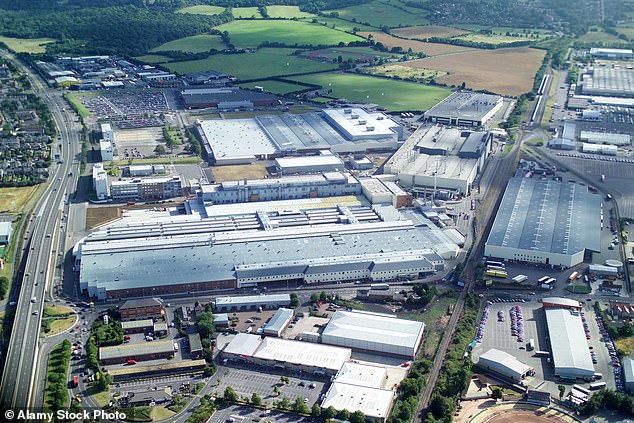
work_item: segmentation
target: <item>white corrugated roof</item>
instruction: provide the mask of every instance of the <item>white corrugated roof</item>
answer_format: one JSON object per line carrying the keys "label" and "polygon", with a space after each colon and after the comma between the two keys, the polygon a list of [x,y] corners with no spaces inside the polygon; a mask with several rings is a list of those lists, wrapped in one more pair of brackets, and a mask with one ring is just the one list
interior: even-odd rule
{"label": "white corrugated roof", "polygon": [[593,376],[595,371],[590,354],[581,319],[579,315],[573,315],[568,309],[548,308],[545,311],[552,350],[555,369],[555,374],[561,374],[580,377]]}
{"label": "white corrugated roof", "polygon": [[252,335],[244,333],[238,333],[231,342],[227,344],[223,350],[224,353],[251,357],[255,352],[262,342],[262,338],[257,335]]}
{"label": "white corrugated roof", "polygon": [[[260,346],[258,347],[253,356],[258,359],[271,360],[312,367],[331,370],[339,370],[350,357],[351,353],[351,349],[312,343],[304,343],[300,341],[295,341],[272,337],[266,337]],[[253,335],[249,335],[258,338],[260,336]]]}
{"label": "white corrugated roof", "polygon": [[340,369],[335,379],[335,382],[344,383],[363,387],[374,388],[381,388],[386,380],[387,373],[387,369],[384,367],[362,364],[359,363],[347,362]]}
{"label": "white corrugated roof", "polygon": [[337,410],[341,410],[345,409],[352,413],[356,411],[361,411],[365,416],[374,418],[385,419],[389,413],[390,407],[395,395],[393,391],[380,389],[363,387],[335,382],[330,387],[322,404],[323,408],[333,407]]}
{"label": "white corrugated roof", "polygon": [[502,374],[515,374],[518,378],[527,373],[531,368],[531,367],[523,363],[512,355],[500,350],[494,349],[490,349],[479,357],[480,362],[484,362],[491,367],[499,369]]}

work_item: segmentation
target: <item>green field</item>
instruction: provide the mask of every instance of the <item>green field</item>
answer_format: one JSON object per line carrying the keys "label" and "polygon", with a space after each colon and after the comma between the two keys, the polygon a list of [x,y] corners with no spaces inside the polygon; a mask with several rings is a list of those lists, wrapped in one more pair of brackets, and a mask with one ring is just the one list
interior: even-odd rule
{"label": "green field", "polygon": [[171,60],[171,59],[165,56],[156,54],[149,54],[147,55],[138,56],[134,57],[134,59],[147,63],[152,64],[156,64],[165,63]]}
{"label": "green field", "polygon": [[219,35],[202,34],[183,38],[168,42],[151,50],[151,52],[172,51],[179,51],[195,53],[205,52],[212,49],[219,50],[227,48],[222,39]]}
{"label": "green field", "polygon": [[355,74],[328,73],[324,74],[317,74],[291,78],[293,80],[320,85],[325,89],[332,89],[332,97],[343,98],[352,101],[374,103],[391,111],[401,111],[426,110],[450,94],[451,90],[443,87],[431,86],[408,82]]}
{"label": "green field", "polygon": [[9,49],[15,52],[20,53],[22,52],[27,53],[44,53],[46,49],[46,44],[51,43],[56,41],[50,38],[26,39],[0,36],[0,42],[4,43]]}
{"label": "green field", "polygon": [[205,5],[197,5],[183,8],[178,10],[177,13],[189,13],[193,14],[214,15],[223,13],[225,9],[224,7]]}
{"label": "green field", "polygon": [[359,23],[351,22],[346,20],[330,17],[316,16],[309,19],[303,19],[307,22],[312,22],[313,19],[322,24],[326,24],[330,28],[348,32],[352,32],[356,28],[360,31],[375,31],[377,28]]}
{"label": "green field", "polygon": [[290,6],[272,5],[268,5],[267,8],[267,12],[270,18],[285,18],[289,19],[296,18],[303,18],[315,16],[309,13],[301,11],[298,6]]}
{"label": "green field", "polygon": [[285,44],[290,46],[297,45],[336,45],[340,42],[362,41],[363,38],[340,31],[333,30],[326,27],[301,21],[281,20],[264,20],[250,21],[239,20],[218,26],[217,29],[221,31],[228,31],[231,42],[237,47],[256,47],[265,41]]}
{"label": "green field", "polygon": [[396,55],[388,52],[382,52],[374,50],[370,47],[333,47],[328,49],[318,50],[312,50],[302,53],[302,56],[312,58],[319,57],[323,57],[331,59],[337,59],[340,55],[344,61],[348,59],[366,58],[369,56],[374,56],[386,58],[393,57],[400,57]]}
{"label": "green field", "polygon": [[474,42],[494,44],[501,44],[518,42],[529,41],[535,41],[540,38],[517,37],[502,35],[495,35],[475,33],[470,34],[464,35],[456,37],[455,38],[461,39]]}
{"label": "green field", "polygon": [[308,88],[308,87],[302,85],[289,83],[281,81],[271,80],[264,81],[260,81],[251,83],[239,84],[240,87],[247,88],[253,88],[257,86],[263,87],[264,91],[283,95],[288,93],[297,91],[302,90]]}
{"label": "green field", "polygon": [[83,118],[90,117],[91,113],[74,94],[66,93],[64,97],[74,110]]}
{"label": "green field", "polygon": [[258,7],[241,7],[239,8],[233,8],[232,11],[233,16],[237,19],[244,18],[263,18],[259,11]]}
{"label": "green field", "polygon": [[624,44],[627,42],[620,39],[616,36],[605,32],[599,31],[593,31],[585,34],[578,39],[581,42],[598,42]]}
{"label": "green field", "polygon": [[164,64],[170,71],[182,74],[210,70],[215,70],[233,75],[243,80],[266,78],[274,76],[322,71],[336,69],[335,65],[313,61],[289,55],[295,50],[283,48],[267,48],[258,50],[256,53],[223,55],[223,54],[214,55],[206,59]]}
{"label": "green field", "polygon": [[[337,12],[340,18],[349,20],[356,19],[357,22],[366,23],[379,28],[383,26],[394,27],[420,25],[428,23],[426,16],[427,12],[421,9],[417,9],[404,7],[402,3],[395,1],[376,0],[369,3],[362,4],[334,10],[331,12]],[[396,4],[399,7],[395,7],[388,3]]]}

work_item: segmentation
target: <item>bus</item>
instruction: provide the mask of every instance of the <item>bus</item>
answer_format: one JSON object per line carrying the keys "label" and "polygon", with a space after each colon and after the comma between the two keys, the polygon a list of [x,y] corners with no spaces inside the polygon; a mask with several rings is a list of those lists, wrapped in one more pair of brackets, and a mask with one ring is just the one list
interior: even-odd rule
{"label": "bus", "polygon": [[79,379],[77,375],[76,374],[73,378],[73,382],[72,385],[73,387],[77,387],[79,383]]}
{"label": "bus", "polygon": [[[579,385],[576,384],[572,386],[572,389],[575,389],[579,391],[584,394],[589,395],[590,395],[590,390],[587,389]],[[590,388],[592,385],[591,383]]]}
{"label": "bus", "polygon": [[572,282],[578,278],[576,277],[580,274],[576,271],[574,271],[569,277],[569,282]]}
{"label": "bus", "polygon": [[489,266],[493,266],[500,267],[504,268],[505,266],[503,262],[491,260],[486,260],[486,265]]}
{"label": "bus", "polygon": [[377,284],[371,284],[370,287],[371,290],[389,290],[389,284],[381,283]]}
{"label": "bus", "polygon": [[553,284],[557,281],[556,280],[555,278],[550,278],[546,281],[542,283],[547,284],[549,284],[547,285]]}
{"label": "bus", "polygon": [[538,284],[542,284],[546,282],[546,281],[550,279],[550,277],[549,276],[545,276],[537,280]]}
{"label": "bus", "polygon": [[488,265],[487,267],[487,271],[488,270],[505,271],[506,269],[504,267]]}
{"label": "bus", "polygon": [[591,391],[592,390],[599,390],[605,387],[606,387],[606,382],[594,382],[589,385]]}
{"label": "bus", "polygon": [[501,278],[506,278],[509,276],[508,275],[506,271],[494,270],[487,270],[486,273],[487,276]]}

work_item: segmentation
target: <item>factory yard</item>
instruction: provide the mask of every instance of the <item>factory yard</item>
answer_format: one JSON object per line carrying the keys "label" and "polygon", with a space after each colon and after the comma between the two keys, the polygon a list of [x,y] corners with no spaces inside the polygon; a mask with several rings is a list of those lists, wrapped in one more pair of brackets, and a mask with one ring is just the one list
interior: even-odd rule
{"label": "factory yard", "polygon": [[522,47],[491,50],[475,50],[467,51],[457,54],[449,54],[425,58],[403,63],[403,65],[414,67],[447,72],[447,75],[439,77],[437,82],[452,86],[458,86],[465,82],[467,88],[478,90],[487,90],[501,95],[516,96],[529,91],[533,87],[532,78],[542,62],[546,51]]}

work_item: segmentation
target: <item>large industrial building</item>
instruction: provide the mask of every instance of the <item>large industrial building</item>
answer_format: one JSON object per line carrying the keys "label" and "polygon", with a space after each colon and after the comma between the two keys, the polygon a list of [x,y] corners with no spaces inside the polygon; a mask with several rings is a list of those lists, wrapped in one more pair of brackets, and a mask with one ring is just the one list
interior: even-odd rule
{"label": "large industrial building", "polygon": [[625,68],[600,67],[596,66],[582,75],[580,82],[581,90],[584,95],[606,96],[615,97],[634,97],[634,70]]}
{"label": "large industrial building", "polygon": [[202,88],[186,89],[180,92],[186,108],[205,108],[212,107],[221,110],[246,109],[252,109],[256,107],[272,107],[279,106],[280,103],[276,96],[266,93],[244,90],[238,87],[222,87],[218,88]]}
{"label": "large industrial building", "polygon": [[276,170],[279,175],[306,174],[311,173],[338,172],[345,172],[345,165],[342,159],[328,150],[321,150],[318,155],[281,157],[275,159],[275,166]]}
{"label": "large industrial building", "polygon": [[587,379],[593,378],[595,371],[589,349],[581,319],[578,312],[564,308],[544,308],[552,351],[555,377],[556,376],[566,379],[574,379],[578,378]]}
{"label": "large industrial building", "polygon": [[512,380],[518,382],[524,379],[528,376],[534,374],[534,369],[518,360],[517,358],[503,351],[495,349],[490,349],[479,357],[478,366],[485,370]]}
{"label": "large industrial building", "polygon": [[160,200],[183,196],[183,191],[182,182],[180,176],[176,175],[174,176],[142,179],[138,178],[127,180],[113,181],[110,185],[110,195],[113,200]]}
{"label": "large industrial building", "polygon": [[259,309],[277,309],[281,307],[288,307],[290,304],[290,298],[289,294],[275,294],[273,295],[258,295],[250,296],[228,297],[218,297],[212,301],[213,305],[214,311],[218,313],[225,312],[248,311],[256,311]]}
{"label": "large industrial building", "polygon": [[344,363],[351,358],[351,349],[318,344],[309,344],[310,349],[300,341],[296,341],[273,337],[267,337],[263,338],[257,335],[238,333],[230,343],[226,345],[222,352],[222,358],[239,362],[244,362],[273,367],[282,367],[288,370],[327,375],[334,375],[340,370]]}
{"label": "large industrial building", "polygon": [[597,144],[607,144],[617,146],[630,146],[632,143],[630,134],[623,134],[602,132],[586,131],[581,131],[579,138],[582,141]]}
{"label": "large industrial building", "polygon": [[602,48],[591,48],[589,54],[597,58],[612,60],[631,60],[634,56],[633,49],[624,49]]}
{"label": "large industrial building", "polygon": [[321,337],[322,343],[347,347],[357,350],[375,352],[382,354],[414,358],[423,338],[424,323],[422,322],[399,319],[389,315],[358,311],[340,311],[335,313],[325,328]]}
{"label": "large industrial building", "polygon": [[468,194],[477,176],[482,169],[491,150],[492,135],[488,132],[482,131],[466,131],[455,128],[449,128],[439,125],[422,126],[414,132],[392,157],[384,164],[385,172],[398,175],[399,182],[403,187],[410,188],[416,191],[430,191],[440,189]]}
{"label": "large industrial building", "polygon": [[296,115],[290,114],[260,116],[250,119],[218,120],[199,121],[196,126],[201,139],[206,157],[217,165],[249,163],[259,159],[267,159],[288,154],[317,152],[321,150],[329,150],[335,153],[360,153],[372,150],[395,150],[403,138],[403,128],[383,113],[369,113],[362,109],[326,109],[321,112]]}
{"label": "large industrial building", "polygon": [[435,123],[460,126],[482,126],[494,116],[496,112],[500,110],[504,101],[501,96],[474,92],[462,92],[458,91],[453,93],[424,113],[425,119]]}
{"label": "large industrial building", "polygon": [[96,299],[152,296],[251,286],[266,282],[315,283],[348,280],[392,280],[429,275],[444,268],[445,260],[455,258],[460,248],[430,221],[412,210],[399,211],[390,206],[356,207],[339,206],[331,209],[315,209],[290,213],[260,211],[216,216],[200,220],[147,223],[140,225],[113,226],[93,233],[78,243],[74,250],[81,290]]}
{"label": "large industrial building", "polygon": [[396,395],[392,390],[367,388],[362,386],[351,385],[334,381],[328,390],[322,403],[323,408],[333,407],[337,410],[360,411],[371,421],[384,422],[387,420]]}
{"label": "large industrial building", "polygon": [[118,345],[99,348],[99,360],[101,364],[111,364],[124,363],[129,360],[143,361],[168,358],[174,356],[174,351],[173,340],[169,339],[159,341],[133,344],[129,343]]}
{"label": "large industrial building", "polygon": [[550,179],[538,179],[516,176],[509,181],[488,239],[485,245],[485,256],[522,262],[531,262],[557,266],[570,267],[583,262],[585,252],[600,252],[601,197],[588,191],[586,186],[568,182],[561,182]]}

